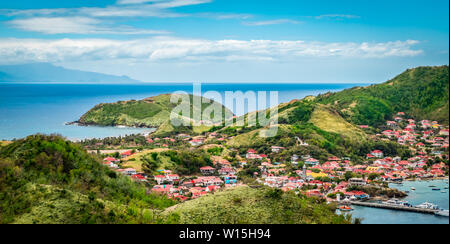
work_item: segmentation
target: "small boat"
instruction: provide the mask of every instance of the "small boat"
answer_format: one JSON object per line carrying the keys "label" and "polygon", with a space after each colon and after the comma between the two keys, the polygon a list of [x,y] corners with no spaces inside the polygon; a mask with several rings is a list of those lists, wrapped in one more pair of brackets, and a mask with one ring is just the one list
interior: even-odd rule
{"label": "small boat", "polygon": [[341,211],[352,211],[353,209],[351,207],[347,206],[340,206],[339,209]]}
{"label": "small boat", "polygon": [[446,191],[441,191],[441,193],[446,193]]}
{"label": "small boat", "polygon": [[444,188],[444,189],[448,189],[450,187],[447,186],[445,187]]}
{"label": "small boat", "polygon": [[430,185],[429,187],[431,188],[432,187],[437,187],[434,185]]}
{"label": "small boat", "polygon": [[435,213],[436,215],[445,217],[449,217],[449,210],[441,210]]}
{"label": "small boat", "polygon": [[412,188],[411,186],[411,190],[414,191],[417,189],[413,187]]}
{"label": "small boat", "polygon": [[434,188],[431,190],[436,191],[440,191],[442,189],[438,188]]}

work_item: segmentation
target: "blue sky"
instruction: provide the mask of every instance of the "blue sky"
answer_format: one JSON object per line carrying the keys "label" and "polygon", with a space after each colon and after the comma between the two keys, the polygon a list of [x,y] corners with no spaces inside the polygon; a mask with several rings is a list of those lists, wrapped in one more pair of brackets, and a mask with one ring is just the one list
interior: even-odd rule
{"label": "blue sky", "polygon": [[322,0],[315,1],[281,0],[274,1],[254,0],[75,0],[55,1],[18,0],[0,2],[0,64],[48,62],[70,68],[127,76],[147,82],[318,82],[326,83],[339,82],[382,82],[409,68],[422,65],[439,65],[448,64],[449,18],[449,2],[445,0],[350,1]]}

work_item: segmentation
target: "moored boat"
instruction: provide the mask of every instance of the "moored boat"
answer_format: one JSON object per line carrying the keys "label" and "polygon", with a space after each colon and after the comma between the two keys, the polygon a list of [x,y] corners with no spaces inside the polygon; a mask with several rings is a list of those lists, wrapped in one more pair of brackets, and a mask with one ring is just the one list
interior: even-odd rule
{"label": "moored boat", "polygon": [[438,206],[434,204],[426,202],[424,203],[423,203],[414,207],[418,208],[427,209],[436,210],[440,210]]}
{"label": "moored boat", "polygon": [[439,216],[449,217],[449,210],[441,210],[435,213],[435,214]]}
{"label": "moored boat", "polygon": [[340,206],[339,209],[341,211],[352,211],[353,209],[349,206],[343,205],[345,206]]}
{"label": "moored boat", "polygon": [[406,201],[401,201],[397,199],[393,198],[395,199],[391,199],[387,201],[381,202],[384,204],[388,205],[401,206],[405,207],[409,207],[413,206]]}

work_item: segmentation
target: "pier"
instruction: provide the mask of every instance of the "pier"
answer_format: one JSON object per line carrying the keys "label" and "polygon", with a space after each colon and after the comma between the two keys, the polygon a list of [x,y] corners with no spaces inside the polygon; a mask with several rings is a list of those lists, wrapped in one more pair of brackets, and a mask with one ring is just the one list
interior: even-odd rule
{"label": "pier", "polygon": [[351,201],[350,203],[353,205],[369,207],[378,208],[388,209],[397,210],[407,211],[411,212],[424,213],[430,214],[434,214],[439,211],[438,210],[428,209],[426,209],[414,207],[398,206],[394,205],[379,203],[369,202],[365,202]]}

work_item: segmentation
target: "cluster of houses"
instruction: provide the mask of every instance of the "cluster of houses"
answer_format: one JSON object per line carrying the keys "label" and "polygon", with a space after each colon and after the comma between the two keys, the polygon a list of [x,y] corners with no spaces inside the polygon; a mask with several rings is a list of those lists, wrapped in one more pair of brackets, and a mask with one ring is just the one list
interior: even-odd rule
{"label": "cluster of houses", "polygon": [[[170,196],[169,197],[183,201],[199,197],[221,189],[240,185],[237,174],[249,161],[258,162],[259,171],[254,173],[254,176],[259,183],[286,191],[300,191],[307,195],[325,198],[331,194],[342,196],[352,199],[368,199],[369,195],[361,191],[350,190],[359,187],[380,182],[394,182],[412,178],[427,178],[444,177],[448,171],[448,166],[442,162],[442,158],[448,160],[448,154],[449,130],[435,121],[422,120],[417,122],[410,118],[406,118],[405,113],[399,112],[393,121],[387,121],[385,130],[374,136],[378,140],[390,140],[409,147],[413,153],[412,157],[405,160],[399,157],[387,157],[383,151],[377,149],[373,150],[366,155],[366,162],[358,165],[353,163],[350,158],[346,157],[341,158],[334,156],[323,162],[308,155],[292,155],[289,162],[293,167],[298,166],[301,160],[303,167],[292,172],[286,163],[272,162],[270,157],[283,152],[286,148],[278,146],[271,146],[271,156],[259,152],[250,148],[240,159],[240,168],[233,167],[230,162],[222,158],[213,158],[213,165],[199,168],[201,175],[182,177],[167,170],[160,170],[159,175],[148,177],[131,168],[119,169],[118,162],[121,160],[110,157],[104,158],[104,164],[113,169],[138,181],[153,181],[157,183],[150,191]],[[215,131],[202,136],[192,137],[186,134],[180,134],[172,138],[148,138],[148,142],[164,147],[171,143],[182,141],[194,147],[200,146],[212,142],[223,141],[227,139]],[[131,151],[121,153],[121,157],[128,157],[132,155]],[[352,172],[352,178],[348,179],[346,173]],[[359,126],[364,129],[370,126]]]}
{"label": "cluster of houses", "polygon": [[166,170],[163,175],[158,175],[154,176],[157,183],[153,188],[152,191],[156,193],[164,194],[172,198],[175,198],[184,201],[188,199],[195,199],[208,193],[212,193],[220,189],[225,188],[234,187],[240,185],[236,174],[237,170],[226,160],[222,159],[218,159],[213,162],[214,166],[206,166],[199,169],[202,175],[203,176],[194,176],[181,178],[177,175],[170,174],[172,173]]}

